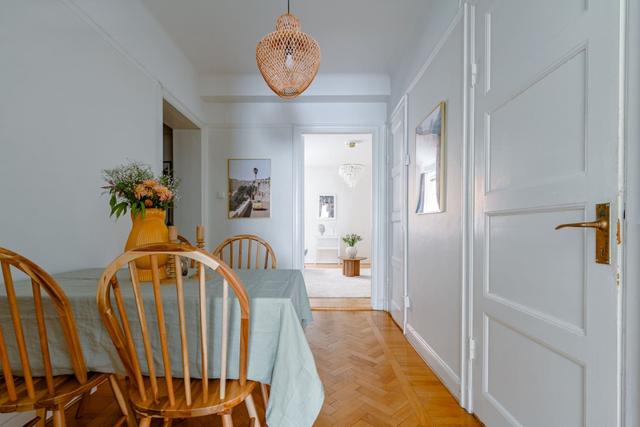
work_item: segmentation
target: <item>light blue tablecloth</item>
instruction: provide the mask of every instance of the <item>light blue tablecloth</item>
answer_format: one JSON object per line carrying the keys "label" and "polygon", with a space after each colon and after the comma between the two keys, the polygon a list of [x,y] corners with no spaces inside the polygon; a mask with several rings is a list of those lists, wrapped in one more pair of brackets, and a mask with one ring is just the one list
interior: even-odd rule
{"label": "light blue tablecloth", "polygon": [[[322,385],[302,326],[313,320],[302,274],[297,270],[253,270],[237,272],[250,295],[251,312],[248,377],[253,380],[272,385],[266,422],[271,426],[311,426],[319,413],[324,397]],[[122,372],[120,360],[102,323],[96,306],[96,282],[102,270],[88,269],[53,275],[71,302],[88,370],[100,372]],[[42,373],[42,368],[30,284],[16,281],[16,290],[30,353],[34,374]],[[209,340],[210,370],[219,375],[220,339],[221,287],[217,278],[208,281],[207,292],[209,321],[211,326]],[[185,280],[185,300],[189,338],[189,352],[192,378],[200,376],[200,355],[198,337],[198,295],[194,280]],[[163,285],[162,292],[169,340],[172,345],[172,372],[175,377],[182,374],[175,286]],[[57,373],[71,373],[71,365],[66,353],[62,332],[57,323],[54,310],[45,300],[45,307],[53,363]],[[239,309],[234,300],[230,310],[229,378],[237,378],[239,342]],[[13,368],[18,372],[20,364],[6,301],[4,286],[0,286],[0,319],[8,346]],[[123,271],[118,274],[134,336],[139,336],[139,327],[130,283],[127,272]],[[159,350],[151,286],[143,284],[143,294],[152,343]],[[163,372],[160,352],[153,357],[159,376]],[[142,369],[146,371],[141,340],[137,340]]]}

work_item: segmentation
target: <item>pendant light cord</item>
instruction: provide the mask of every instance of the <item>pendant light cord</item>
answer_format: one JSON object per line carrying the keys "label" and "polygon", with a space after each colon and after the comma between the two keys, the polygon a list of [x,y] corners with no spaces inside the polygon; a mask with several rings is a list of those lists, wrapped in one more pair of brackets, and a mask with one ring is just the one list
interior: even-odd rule
{"label": "pendant light cord", "polygon": [[290,0],[287,0],[287,13],[290,14]]}

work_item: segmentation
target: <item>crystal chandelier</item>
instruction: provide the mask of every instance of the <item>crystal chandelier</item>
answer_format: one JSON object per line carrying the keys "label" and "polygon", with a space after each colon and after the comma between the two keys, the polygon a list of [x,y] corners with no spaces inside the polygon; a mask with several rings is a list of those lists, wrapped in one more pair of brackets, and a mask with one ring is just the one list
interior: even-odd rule
{"label": "crystal chandelier", "polygon": [[352,188],[356,185],[360,178],[365,168],[365,166],[361,164],[343,164],[339,166],[338,173],[349,187]]}
{"label": "crystal chandelier", "polygon": [[277,95],[283,98],[295,98],[307,89],[317,74],[320,63],[320,48],[316,40],[302,32],[298,18],[289,12],[289,2],[287,12],[279,17],[276,24],[276,31],[268,34],[258,42],[256,49],[256,59],[259,70],[267,84]]}

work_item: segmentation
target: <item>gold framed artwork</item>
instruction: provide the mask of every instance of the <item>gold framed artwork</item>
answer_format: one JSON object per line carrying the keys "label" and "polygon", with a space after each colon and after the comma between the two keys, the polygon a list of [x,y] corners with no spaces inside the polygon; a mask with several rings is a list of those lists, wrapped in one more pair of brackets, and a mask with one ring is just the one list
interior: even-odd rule
{"label": "gold framed artwork", "polygon": [[444,212],[445,208],[445,180],[446,176],[444,155],[445,151],[445,102],[441,101],[433,110],[416,128],[415,139],[416,152],[415,156],[416,190],[416,214],[420,214]]}
{"label": "gold framed artwork", "polygon": [[271,159],[228,159],[228,219],[253,218],[270,218],[271,171]]}

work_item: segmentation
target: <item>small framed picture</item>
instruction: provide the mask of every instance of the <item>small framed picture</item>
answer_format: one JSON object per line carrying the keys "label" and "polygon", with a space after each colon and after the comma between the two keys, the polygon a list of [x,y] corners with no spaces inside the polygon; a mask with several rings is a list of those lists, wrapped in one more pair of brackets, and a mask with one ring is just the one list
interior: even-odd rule
{"label": "small framed picture", "polygon": [[335,220],[337,212],[336,195],[334,194],[320,194],[318,198],[318,219],[329,220]]}
{"label": "small framed picture", "polygon": [[271,169],[271,159],[228,159],[228,219],[253,218],[270,218]]}

